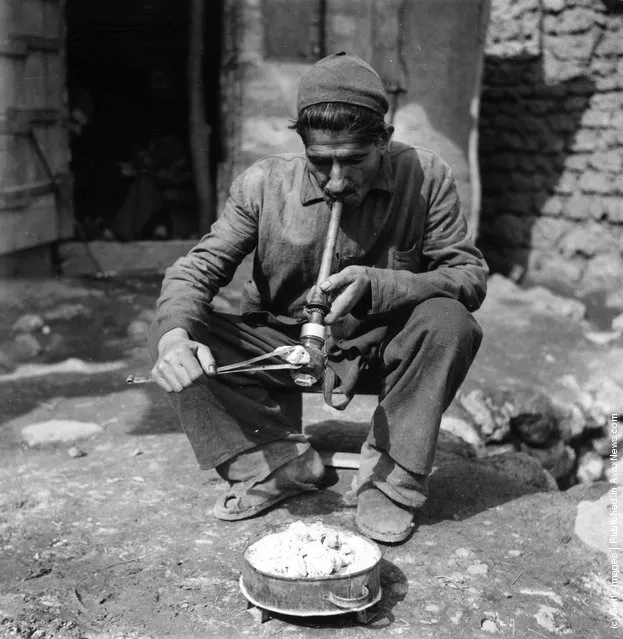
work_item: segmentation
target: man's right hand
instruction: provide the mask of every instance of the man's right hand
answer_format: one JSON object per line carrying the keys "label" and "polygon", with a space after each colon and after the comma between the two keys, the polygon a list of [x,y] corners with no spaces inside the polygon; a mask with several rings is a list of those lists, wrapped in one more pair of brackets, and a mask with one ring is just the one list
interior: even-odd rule
{"label": "man's right hand", "polygon": [[159,357],[152,371],[152,376],[161,388],[168,392],[179,392],[186,388],[203,375],[214,376],[216,372],[215,360],[209,348],[204,344],[191,340],[188,334],[184,329],[176,328],[164,334],[158,344]]}

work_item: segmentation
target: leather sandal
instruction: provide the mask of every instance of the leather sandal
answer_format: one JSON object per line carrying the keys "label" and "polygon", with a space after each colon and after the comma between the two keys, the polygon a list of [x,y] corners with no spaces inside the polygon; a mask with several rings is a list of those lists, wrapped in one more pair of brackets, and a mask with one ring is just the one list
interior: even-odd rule
{"label": "leather sandal", "polygon": [[274,505],[290,497],[305,492],[310,492],[318,490],[318,485],[324,477],[324,466],[321,456],[311,447],[306,452],[277,469],[263,481],[243,490],[234,484],[219,497],[213,509],[214,514],[219,520],[234,521],[249,518],[267,510]]}
{"label": "leather sandal", "polygon": [[415,508],[400,504],[392,500],[384,493],[370,483],[360,487],[359,492],[356,519],[357,528],[365,535],[375,540],[387,543],[399,543],[404,541],[411,535],[415,528],[414,523]]}

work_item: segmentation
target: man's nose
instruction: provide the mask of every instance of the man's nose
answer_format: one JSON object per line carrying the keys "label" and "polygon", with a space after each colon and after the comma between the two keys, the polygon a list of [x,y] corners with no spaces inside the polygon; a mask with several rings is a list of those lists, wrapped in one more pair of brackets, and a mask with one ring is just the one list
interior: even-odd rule
{"label": "man's nose", "polygon": [[333,161],[328,183],[325,187],[325,191],[329,196],[336,197],[340,195],[345,191],[347,184],[345,179],[342,165],[338,161]]}

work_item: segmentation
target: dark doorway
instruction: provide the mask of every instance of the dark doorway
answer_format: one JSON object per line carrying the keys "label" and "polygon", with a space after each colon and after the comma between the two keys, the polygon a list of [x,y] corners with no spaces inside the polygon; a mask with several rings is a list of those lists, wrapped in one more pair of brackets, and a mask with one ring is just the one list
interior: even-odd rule
{"label": "dark doorway", "polygon": [[[188,58],[189,34],[189,0],[67,0],[67,57],[75,215],[81,238],[127,241],[150,239],[188,239],[196,236],[200,225],[190,154]],[[206,4],[205,37],[205,84],[206,118],[213,132],[209,163],[214,183],[219,155],[218,125],[222,3],[217,0],[208,0]]]}

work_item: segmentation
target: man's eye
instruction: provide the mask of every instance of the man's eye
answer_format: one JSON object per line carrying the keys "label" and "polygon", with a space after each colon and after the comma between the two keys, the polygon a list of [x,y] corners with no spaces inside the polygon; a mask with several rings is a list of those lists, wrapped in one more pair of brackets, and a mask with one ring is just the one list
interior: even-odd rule
{"label": "man's eye", "polygon": [[324,172],[330,172],[332,164],[329,162],[323,160],[315,159],[310,159],[311,164],[317,169]]}

